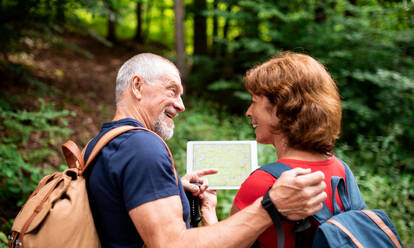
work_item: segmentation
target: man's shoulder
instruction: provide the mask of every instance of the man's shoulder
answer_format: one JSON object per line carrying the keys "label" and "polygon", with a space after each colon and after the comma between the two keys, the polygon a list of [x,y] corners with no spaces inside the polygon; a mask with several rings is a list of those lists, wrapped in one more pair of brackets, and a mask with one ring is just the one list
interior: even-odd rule
{"label": "man's shoulder", "polygon": [[118,138],[114,140],[114,157],[111,159],[118,159],[121,157],[129,157],[130,159],[144,161],[149,164],[154,163],[165,163],[170,164],[171,162],[170,156],[166,145],[159,136],[151,132],[146,130],[132,130],[128,132],[123,134]]}
{"label": "man's shoulder", "polygon": [[145,148],[156,149],[165,150],[166,148],[165,144],[159,136],[148,130],[138,129],[136,130],[132,130],[128,132],[121,135],[120,145],[124,147],[138,147],[143,149]]}

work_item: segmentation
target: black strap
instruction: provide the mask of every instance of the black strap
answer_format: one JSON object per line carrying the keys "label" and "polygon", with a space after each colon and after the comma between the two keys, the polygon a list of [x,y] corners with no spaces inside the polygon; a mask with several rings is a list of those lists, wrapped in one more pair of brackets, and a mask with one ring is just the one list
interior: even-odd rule
{"label": "black strap", "polygon": [[260,245],[257,239],[255,242],[250,248],[260,248]]}
{"label": "black strap", "polygon": [[296,234],[295,247],[296,248],[303,248],[304,246],[304,232],[300,232]]}
{"label": "black strap", "polygon": [[305,231],[311,227],[311,223],[309,219],[310,218],[307,218],[296,222],[294,227],[292,231],[295,233],[296,233],[295,248],[303,248],[304,246],[304,235]]}
{"label": "black strap", "polygon": [[[277,233],[278,243],[278,248],[283,248],[284,244],[284,235],[283,228],[279,220],[288,220],[284,216],[279,213],[272,203],[268,210],[263,206],[268,212],[271,217],[275,227]],[[294,227],[292,231],[296,233],[295,248],[300,248],[304,247],[304,233],[311,225],[309,218],[296,222]],[[271,163],[258,168],[258,170],[263,170],[270,174],[274,177],[279,178],[282,173],[293,168],[285,164],[281,163]],[[268,194],[269,188],[262,200],[262,206],[265,199],[265,197],[270,198]]]}
{"label": "black strap", "polygon": [[[191,227],[198,227],[199,223],[201,220],[202,219],[200,215],[199,208],[199,196],[193,196],[191,191],[186,191],[186,195],[189,201],[190,207],[190,223]],[[202,185],[199,183],[190,183],[199,187]]]}
{"label": "black strap", "polygon": [[278,248],[283,248],[285,240],[283,228],[281,223],[281,219],[285,219],[284,218],[278,211],[274,205],[269,195],[269,190],[272,188],[270,187],[263,197],[262,202],[261,201],[262,206],[267,212],[271,218],[273,223],[276,230],[277,237],[278,243]]}

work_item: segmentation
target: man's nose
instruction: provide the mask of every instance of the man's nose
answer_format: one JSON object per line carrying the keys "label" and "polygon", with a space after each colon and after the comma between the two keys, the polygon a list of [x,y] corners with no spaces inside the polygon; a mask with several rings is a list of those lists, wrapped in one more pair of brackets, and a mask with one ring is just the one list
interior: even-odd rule
{"label": "man's nose", "polygon": [[177,101],[175,102],[174,106],[177,110],[179,112],[183,112],[185,109],[185,107],[181,97],[178,97]]}

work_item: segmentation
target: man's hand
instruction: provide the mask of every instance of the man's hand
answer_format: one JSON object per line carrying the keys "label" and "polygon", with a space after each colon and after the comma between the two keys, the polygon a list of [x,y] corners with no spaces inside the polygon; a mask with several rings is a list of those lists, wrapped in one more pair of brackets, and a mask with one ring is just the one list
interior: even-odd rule
{"label": "man's hand", "polygon": [[[217,169],[206,169],[187,174],[180,178],[185,191],[190,191],[195,196],[197,196],[203,193],[208,187],[208,182],[207,178],[203,178],[203,176],[219,173]],[[198,183],[202,185],[199,187],[191,183]]]}
{"label": "man's hand", "polygon": [[[204,226],[213,224],[218,222],[215,209],[217,204],[216,190],[207,190],[208,186],[208,182],[207,178],[203,178],[203,176],[213,174],[215,174],[219,171],[216,169],[206,169],[190,173],[185,175],[181,178],[182,184],[185,190],[191,192],[193,196],[197,197],[201,200],[201,205],[200,209],[202,214],[202,221]],[[195,185],[195,183],[201,184],[201,186]]]}
{"label": "man's hand", "polygon": [[274,204],[280,213],[290,220],[300,220],[312,215],[322,209],[322,202],[326,199],[327,195],[324,191],[326,185],[323,180],[325,175],[319,171],[312,173],[310,169],[295,168],[291,170],[284,172],[271,188],[269,194]]}

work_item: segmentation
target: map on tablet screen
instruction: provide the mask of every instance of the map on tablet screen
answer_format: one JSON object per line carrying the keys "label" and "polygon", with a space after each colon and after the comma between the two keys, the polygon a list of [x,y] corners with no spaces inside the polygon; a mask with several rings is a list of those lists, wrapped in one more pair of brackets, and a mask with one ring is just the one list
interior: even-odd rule
{"label": "map on tablet screen", "polygon": [[211,168],[218,169],[218,174],[206,176],[208,179],[210,189],[239,189],[241,184],[250,174],[254,170],[257,168],[257,145],[256,141],[191,141],[187,143],[187,173],[194,171]]}

